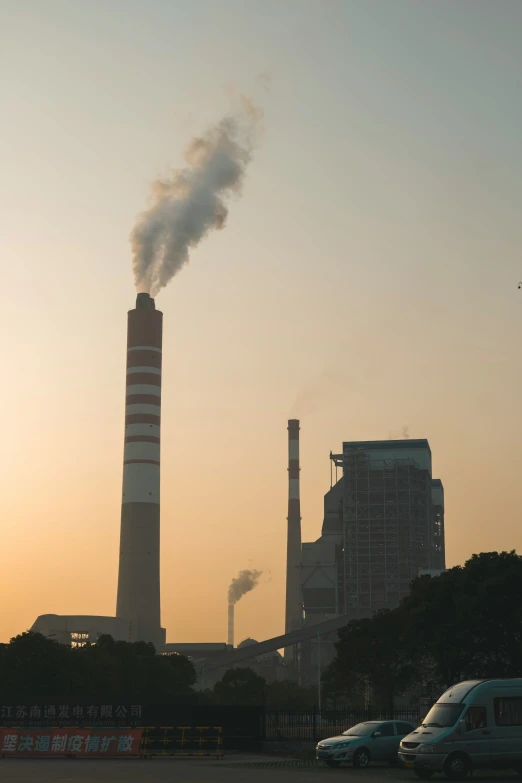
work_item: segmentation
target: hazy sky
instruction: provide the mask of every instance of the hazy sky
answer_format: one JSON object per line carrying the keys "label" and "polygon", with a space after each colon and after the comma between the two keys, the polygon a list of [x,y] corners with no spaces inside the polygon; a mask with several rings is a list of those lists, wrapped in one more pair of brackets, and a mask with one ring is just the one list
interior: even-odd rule
{"label": "hazy sky", "polygon": [[[233,83],[253,96],[265,109],[265,136],[248,173],[242,198],[231,205],[228,228],[211,236],[156,301],[164,316],[164,361],[162,467],[162,616],[169,641],[226,641],[227,585],[241,567],[271,571],[236,607],[236,638],[272,636],[283,630],[288,416],[301,417],[303,539],[312,541],[320,535],[323,495],[329,487],[329,450],[339,450],[343,440],[400,437],[403,426],[431,443],[435,475],[445,482],[447,564],[461,563],[475,551],[522,548],[522,434],[520,402],[522,313],[521,212],[522,190],[522,3],[518,0],[97,0],[0,0],[0,239],[4,372],[0,392],[3,426],[1,449],[0,641],[28,628],[40,613],[115,613],[123,445],[126,311],[134,305],[129,236],[137,214],[146,206],[152,179],[181,164],[185,143],[228,110],[223,85]],[[268,94],[255,77],[271,73]]]}

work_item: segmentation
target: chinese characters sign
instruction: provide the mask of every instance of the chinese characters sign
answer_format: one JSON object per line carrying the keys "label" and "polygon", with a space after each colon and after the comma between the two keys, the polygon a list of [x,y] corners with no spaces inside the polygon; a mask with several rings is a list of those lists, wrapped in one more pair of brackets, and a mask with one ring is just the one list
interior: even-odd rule
{"label": "chinese characters sign", "polygon": [[50,729],[0,728],[0,755],[7,756],[49,756],[72,755],[99,756],[107,757],[112,756],[125,756],[138,755],[140,750],[142,731],[138,729],[112,730],[66,728],[62,729],[56,728]]}
{"label": "chinese characters sign", "polygon": [[142,717],[142,705],[70,705],[58,704],[56,705],[0,705],[0,724],[5,725],[23,724],[33,726],[51,723],[53,725],[90,725],[94,724],[109,725],[140,725]]}

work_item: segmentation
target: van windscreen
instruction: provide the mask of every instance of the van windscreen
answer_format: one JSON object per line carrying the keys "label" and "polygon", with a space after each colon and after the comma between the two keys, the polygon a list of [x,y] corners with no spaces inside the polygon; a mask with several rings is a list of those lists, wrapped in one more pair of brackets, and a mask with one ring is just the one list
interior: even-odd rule
{"label": "van windscreen", "polygon": [[427,727],[436,727],[441,728],[453,726],[461,715],[465,705],[456,703],[437,703],[432,708],[424,719],[422,726]]}

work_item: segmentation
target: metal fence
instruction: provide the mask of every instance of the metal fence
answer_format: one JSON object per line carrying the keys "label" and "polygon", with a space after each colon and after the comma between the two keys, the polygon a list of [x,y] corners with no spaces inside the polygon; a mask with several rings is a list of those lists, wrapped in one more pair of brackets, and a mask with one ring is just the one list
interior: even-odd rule
{"label": "metal fence", "polygon": [[[266,709],[260,706],[184,705],[144,705],[139,708],[140,715],[133,716],[130,710],[127,718],[120,718],[117,711],[111,718],[105,715],[92,718],[90,713],[99,708],[75,706],[73,720],[47,715],[45,707],[41,708],[41,718],[33,717],[37,708],[4,708],[4,714],[0,711],[0,727],[23,727],[31,729],[66,726],[70,727],[106,729],[150,727],[181,726],[193,728],[221,726],[224,751],[260,751],[264,742],[284,742],[311,743],[341,733],[356,724],[366,720],[392,719],[405,721],[419,725],[419,710],[405,710],[397,708],[391,715],[382,710],[346,708],[334,710],[321,710],[295,711]],[[21,719],[16,717],[17,711],[29,713]]]}
{"label": "metal fence", "polygon": [[371,709],[362,709],[346,708],[348,709],[300,712],[294,711],[275,711],[267,710],[264,715],[264,734],[263,739],[267,741],[283,741],[316,742],[327,737],[337,735],[358,723],[369,720],[380,720],[393,719],[399,721],[405,721],[415,725],[419,724],[419,710],[406,710],[398,709],[391,715],[384,712]]}

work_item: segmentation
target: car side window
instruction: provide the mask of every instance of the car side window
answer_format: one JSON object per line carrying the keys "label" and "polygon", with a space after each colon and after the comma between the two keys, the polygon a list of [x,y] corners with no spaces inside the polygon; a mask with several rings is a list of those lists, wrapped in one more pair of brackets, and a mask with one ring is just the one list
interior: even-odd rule
{"label": "car side window", "polygon": [[405,735],[409,734],[413,731],[413,727],[410,724],[399,722],[396,723],[397,729],[397,734],[406,736]]}
{"label": "car side window", "polygon": [[386,736],[394,736],[395,732],[393,723],[385,723],[380,726],[375,730],[379,732],[380,732],[381,736],[385,737]]}
{"label": "car side window", "polygon": [[482,706],[470,706],[468,709],[464,717],[466,724],[467,731],[470,731],[486,727],[487,723],[487,719],[486,708]]}

